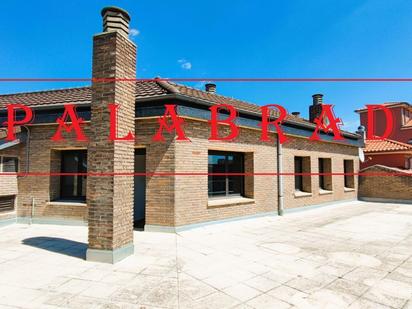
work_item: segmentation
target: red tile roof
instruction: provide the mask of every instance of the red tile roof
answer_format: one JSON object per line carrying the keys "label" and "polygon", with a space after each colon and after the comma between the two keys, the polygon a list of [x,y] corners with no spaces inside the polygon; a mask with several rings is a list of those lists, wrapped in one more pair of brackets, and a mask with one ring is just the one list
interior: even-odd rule
{"label": "red tile roof", "polygon": [[[183,85],[164,80],[153,81],[140,81],[136,82],[136,99],[155,97],[170,94],[176,94],[206,101],[217,104],[227,104],[235,106],[237,109],[250,112],[260,113],[260,106],[255,104],[250,103],[221,95],[200,90]],[[6,104],[15,103],[20,103],[29,106],[33,106],[56,105],[68,103],[87,103],[91,101],[91,87],[81,87],[79,88],[71,88],[45,91],[0,95],[0,109],[5,108]],[[312,124],[307,120],[291,115],[287,118],[294,121]]]}
{"label": "red tile roof", "polygon": [[408,151],[412,151],[412,145],[388,139],[384,139],[386,140],[366,140],[365,142],[365,146],[364,153],[385,152]]}
{"label": "red tile roof", "polygon": [[29,106],[54,105],[69,103],[86,103],[91,101],[91,91],[90,87],[82,87],[78,88],[73,88],[54,90],[43,91],[24,93],[10,94],[4,95],[0,95],[0,109],[5,108],[6,104],[18,103],[23,104]]}
{"label": "red tile roof", "polygon": [[[240,111],[252,112],[260,114],[261,110],[259,105],[209,92],[204,91],[158,78],[153,80],[136,81],[136,99],[150,98],[154,97],[165,96],[169,94],[175,94],[183,97],[187,97],[193,99],[203,100],[213,104],[227,104],[232,105]],[[20,103],[29,106],[35,106],[56,105],[68,103],[72,103],[76,104],[83,103],[90,103],[91,99],[91,87],[81,87],[77,88],[70,88],[64,89],[23,93],[0,95],[0,109],[5,108],[6,104],[15,103]],[[308,120],[294,115],[288,115],[287,120],[315,128],[315,125]],[[278,115],[273,109],[272,115],[275,117]],[[354,134],[349,132],[343,131],[341,132]]]}
{"label": "red tile roof", "polygon": [[[412,105],[410,103],[406,102],[385,102],[383,103],[379,103],[376,105],[384,105],[384,106],[389,108],[401,106],[412,109]],[[354,111],[356,112],[363,112],[367,111],[367,108],[365,107],[363,108],[361,108]]]}

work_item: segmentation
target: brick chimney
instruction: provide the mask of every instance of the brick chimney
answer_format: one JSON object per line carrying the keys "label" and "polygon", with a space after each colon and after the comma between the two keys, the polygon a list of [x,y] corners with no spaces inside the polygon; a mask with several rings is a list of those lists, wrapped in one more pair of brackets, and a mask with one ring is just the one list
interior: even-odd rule
{"label": "brick chimney", "polygon": [[[87,194],[89,241],[87,253],[87,260],[114,263],[133,253],[133,221],[134,187],[133,176],[87,176]],[[93,80],[92,87],[91,118],[90,126],[91,136],[88,148],[88,173],[134,173],[134,141],[109,141],[109,112],[107,107],[109,103],[119,104],[117,128],[118,136],[124,136],[130,131],[134,133],[135,123],[135,83],[114,80],[105,81]],[[130,18],[128,12],[116,7],[107,7],[102,10],[103,24],[103,32],[95,35],[93,39],[93,52],[92,77],[98,79],[136,78],[136,45],[128,39],[129,24]]]}
{"label": "brick chimney", "polygon": [[312,105],[309,106],[309,116],[310,122],[314,122],[314,120],[320,116],[322,110],[323,98],[323,94],[314,94],[313,96],[312,94],[313,101]]}
{"label": "brick chimney", "polygon": [[206,85],[205,83],[205,88],[206,92],[208,92],[215,93],[216,91],[216,84],[212,83],[207,83]]}

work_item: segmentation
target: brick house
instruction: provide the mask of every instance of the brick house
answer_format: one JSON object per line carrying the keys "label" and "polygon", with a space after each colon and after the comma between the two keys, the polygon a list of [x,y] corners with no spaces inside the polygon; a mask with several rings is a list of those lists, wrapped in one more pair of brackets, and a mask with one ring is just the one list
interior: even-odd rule
{"label": "brick house", "polygon": [[[361,135],[343,131],[344,140],[336,142],[331,134],[321,133],[321,142],[308,141],[315,128],[313,121],[319,115],[323,95],[314,95],[309,109],[310,121],[290,114],[282,127],[289,141],[281,145],[275,132],[270,133],[271,143],[260,141],[260,106],[217,94],[215,84],[208,84],[204,91],[159,79],[149,81],[128,82],[114,81],[95,81],[88,87],[4,95],[0,96],[0,123],[5,121],[5,105],[9,103],[22,103],[32,107],[36,115],[34,122],[18,129],[16,142],[0,142],[1,172],[21,172],[22,176],[7,175],[0,178],[0,222],[29,222],[71,224],[88,224],[89,240],[87,259],[110,262],[119,260],[133,252],[133,224],[144,222],[145,231],[174,231],[206,223],[236,218],[285,213],[306,207],[357,199],[357,176],[255,175],[261,173],[351,173],[359,170],[358,149],[362,143]],[[130,16],[120,8],[103,8],[103,32],[93,37],[93,78],[135,78],[136,46],[128,38]],[[210,106],[223,103],[235,106],[238,111],[237,125],[241,128],[237,140],[227,142],[209,141]],[[57,127],[56,121],[67,103],[77,104],[77,114],[86,120],[83,129],[89,138],[88,142],[75,141],[69,132],[64,135],[65,141],[50,141]],[[177,113],[184,119],[184,131],[190,141],[176,141],[175,133],[165,134],[165,142],[155,142],[152,138],[159,126],[158,118],[164,114],[166,104],[175,104]],[[109,115],[107,103],[119,103],[118,124],[118,135],[123,136],[130,131],[136,135],[135,142],[108,141]],[[147,176],[142,176],[52,175],[62,173],[121,173],[146,172]],[[207,173],[244,173],[245,175],[211,176]],[[220,126],[220,137],[229,134],[228,126]],[[184,173],[198,173],[198,176],[188,176]],[[25,173],[39,173],[34,177]],[[152,173],[164,173],[155,177]]]}
{"label": "brick house", "polygon": [[365,143],[364,154],[365,152],[365,161],[360,164],[362,169],[376,164],[401,169],[412,169],[412,145],[393,140],[387,139],[382,140],[366,140]]}
{"label": "brick house", "polygon": [[[361,169],[377,164],[402,169],[412,169],[412,105],[407,102],[391,102],[382,104],[392,113],[394,126],[388,137],[381,141],[365,140],[365,162],[361,162]],[[373,111],[374,123],[374,135],[381,136],[385,133],[387,120],[383,110],[379,109]],[[367,109],[364,108],[356,110],[360,117],[360,122],[367,130],[368,124]]]}

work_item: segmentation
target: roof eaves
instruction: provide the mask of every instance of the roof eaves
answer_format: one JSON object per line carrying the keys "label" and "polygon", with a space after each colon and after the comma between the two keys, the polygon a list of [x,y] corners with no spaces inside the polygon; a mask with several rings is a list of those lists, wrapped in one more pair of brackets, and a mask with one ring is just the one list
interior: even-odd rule
{"label": "roof eaves", "polygon": [[[168,94],[168,95],[157,96],[156,99],[161,99],[165,97],[166,96],[170,98],[179,99],[184,99],[191,102],[198,103],[203,104],[201,105],[211,106],[216,105],[216,103],[206,100],[198,98],[196,98],[180,93],[176,93],[172,95]],[[284,121],[284,122],[292,125],[309,129],[315,129],[316,125],[315,124],[300,122],[296,122],[289,119]],[[360,139],[361,137],[360,135],[353,133],[344,131],[340,131],[344,136],[356,139]],[[261,114],[256,112],[249,111],[247,110],[239,109],[242,113],[247,114],[252,116],[256,116],[261,117]],[[149,101],[155,97],[147,97],[145,101]]]}

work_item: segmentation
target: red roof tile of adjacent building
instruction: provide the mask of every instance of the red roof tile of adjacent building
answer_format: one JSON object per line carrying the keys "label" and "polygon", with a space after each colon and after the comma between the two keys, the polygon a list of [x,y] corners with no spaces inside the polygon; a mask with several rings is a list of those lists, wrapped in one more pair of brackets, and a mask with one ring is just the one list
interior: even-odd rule
{"label": "red roof tile of adjacent building", "polygon": [[412,145],[388,139],[383,139],[385,140],[366,140],[365,143],[365,147],[364,152],[366,153],[387,152],[408,151],[412,151]]}
{"label": "red roof tile of adjacent building", "polygon": [[[412,109],[412,105],[410,103],[406,102],[386,102],[382,103],[375,104],[377,105],[384,105],[386,107],[391,108],[400,106],[404,106],[404,107]],[[356,112],[363,112],[367,111],[367,108],[365,107],[363,108],[361,108],[354,111]]]}

